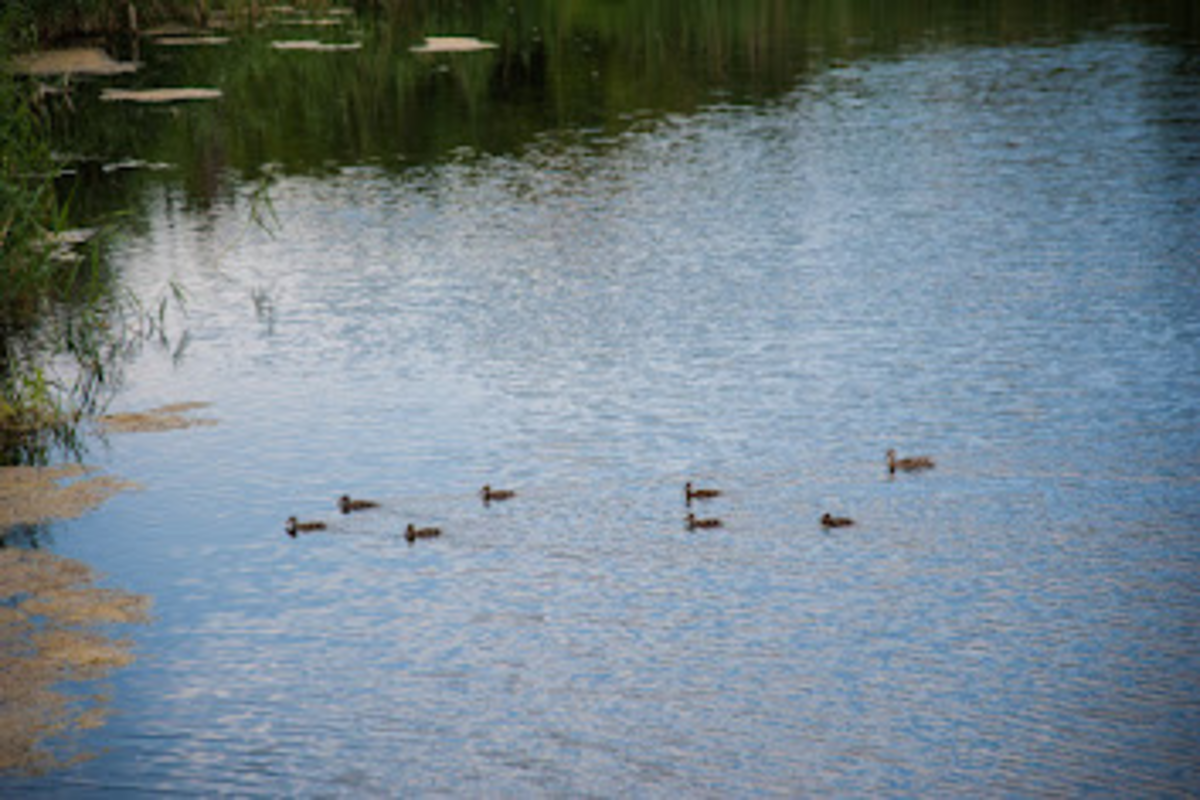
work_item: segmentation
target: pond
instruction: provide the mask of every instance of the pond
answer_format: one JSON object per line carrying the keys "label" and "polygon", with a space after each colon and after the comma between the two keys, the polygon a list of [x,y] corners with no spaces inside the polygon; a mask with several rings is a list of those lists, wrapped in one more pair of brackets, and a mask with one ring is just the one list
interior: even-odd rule
{"label": "pond", "polygon": [[[636,10],[609,4],[523,3],[392,22],[347,16],[320,41],[364,46],[323,51],[271,48],[283,25],[245,40],[187,48],[139,42],[142,72],[81,84],[60,149],[77,155],[78,214],[128,210],[127,233],[108,253],[116,281],[149,299],[175,281],[187,291],[187,312],[125,365],[113,412],[202,402],[205,424],[99,437],[85,460],[140,486],[81,518],[25,532],[32,544],[94,568],[104,584],[151,600],[150,621],[123,629],[136,657],[79,691],[104,695],[106,719],[53,743],[87,757],[43,774],[0,777],[0,794],[735,796],[1189,795],[1200,782],[1200,53],[1193,17],[1109,2],[1086,16],[1031,2],[998,19],[939,2],[877,18],[861,4],[748,3],[740,13],[680,2]],[[222,99],[167,107],[101,102],[103,87],[219,87]],[[495,50],[432,56],[408,50],[429,35],[478,36]],[[931,470],[888,473],[887,449],[934,459]],[[340,495],[374,499],[380,507],[342,516]],[[287,536],[287,517],[326,523],[326,530]],[[440,527],[442,536],[406,542],[407,524]],[[482,503],[482,485],[517,491],[511,501]],[[686,504],[686,481],[723,493]],[[823,528],[824,512],[855,519],[852,527]],[[688,530],[689,511],[723,526]]]}

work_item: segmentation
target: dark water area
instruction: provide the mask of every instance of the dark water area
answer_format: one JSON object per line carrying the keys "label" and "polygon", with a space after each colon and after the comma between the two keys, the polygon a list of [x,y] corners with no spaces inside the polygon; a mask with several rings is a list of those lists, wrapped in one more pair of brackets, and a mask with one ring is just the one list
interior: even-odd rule
{"label": "dark water area", "polygon": [[[129,209],[129,231],[107,253],[120,282],[148,298],[176,280],[188,290],[188,313],[126,365],[114,411],[206,400],[215,427],[107,437],[87,459],[146,487],[39,533],[41,546],[91,565],[113,586],[152,598],[154,620],[129,632],[138,658],[103,682],[112,714],[69,744],[94,758],[44,775],[0,777],[0,794],[399,796],[1191,796],[1200,782],[1200,67],[1194,14],[1185,5],[1099,4],[1086,14],[1024,3],[990,15],[943,2],[868,14],[860,4],[647,4],[514,4],[447,19],[348,20],[324,39],[365,42],[358,53],[271,52],[274,29],[224,50],[141,47],[147,70],[124,81],[222,86],[223,101],[164,109],[103,104],[83,93],[60,148],[78,155],[79,214]],[[501,45],[494,51],[421,59],[406,48],[430,33],[474,35]],[[683,486],[689,479],[724,493],[691,509],[723,527],[687,531]],[[933,456],[935,470],[888,475],[885,451]],[[327,522],[327,531],[289,538],[282,525],[288,516]],[[484,506],[477,493],[484,483],[518,490],[514,500]],[[346,492],[382,507],[343,517],[334,502]],[[440,526],[442,537],[408,543],[407,524]],[[822,529],[823,512],[854,517],[853,528]],[[269,209],[271,231],[250,221]]]}

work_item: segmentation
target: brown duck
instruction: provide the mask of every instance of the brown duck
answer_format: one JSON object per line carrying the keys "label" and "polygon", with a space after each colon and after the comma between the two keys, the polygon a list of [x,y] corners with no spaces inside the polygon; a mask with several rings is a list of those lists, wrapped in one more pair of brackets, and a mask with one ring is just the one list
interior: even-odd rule
{"label": "brown duck", "polygon": [[687,528],[690,530],[703,529],[719,528],[723,526],[722,520],[715,518],[698,518],[693,514],[689,513],[686,519]]}
{"label": "brown duck", "polygon": [[826,528],[837,528],[853,526],[855,521],[847,517],[836,517],[827,512],[820,518],[821,525]]}
{"label": "brown duck", "polygon": [[439,537],[442,533],[440,529],[435,527],[421,528],[416,528],[411,522],[407,527],[405,534],[406,540],[411,543],[419,539]]}
{"label": "brown duck", "polygon": [[344,495],[339,498],[338,506],[343,514],[348,514],[352,512],[375,508],[379,506],[378,502],[360,499],[351,499],[348,495]]}
{"label": "brown duck", "polygon": [[294,538],[301,532],[309,532],[325,530],[328,526],[323,522],[299,522],[296,517],[292,515],[286,522],[286,532]]}
{"label": "brown duck", "polygon": [[511,490],[504,490],[494,489],[489,485],[484,485],[480,492],[483,502],[487,504],[494,501],[498,502],[508,500],[516,496],[516,492]]}
{"label": "brown duck", "polygon": [[693,500],[705,500],[714,498],[721,495],[720,490],[714,489],[698,488],[694,488],[691,482],[685,483],[685,500],[689,506]]}
{"label": "brown duck", "polygon": [[890,474],[895,474],[897,470],[909,472],[930,469],[934,468],[935,464],[933,460],[927,456],[920,456],[901,458],[897,458],[896,453],[894,449],[889,449],[886,454],[888,467]]}

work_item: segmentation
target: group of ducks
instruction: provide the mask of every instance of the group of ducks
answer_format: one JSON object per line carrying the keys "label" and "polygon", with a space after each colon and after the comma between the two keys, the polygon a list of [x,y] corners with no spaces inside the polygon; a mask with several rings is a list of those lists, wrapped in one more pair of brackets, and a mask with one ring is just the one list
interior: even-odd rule
{"label": "group of ducks", "polygon": [[[724,525],[718,517],[698,517],[690,511],[693,501],[706,501],[721,497],[722,491],[712,488],[696,488],[690,480],[684,487],[685,502],[689,510],[685,521],[688,530],[720,528]],[[889,449],[886,454],[889,475],[894,475],[897,471],[916,472],[931,469],[936,465],[928,455],[898,458],[894,449]],[[380,507],[377,502],[342,495],[336,504],[343,515]],[[286,522],[285,531],[294,538],[300,533],[327,530],[327,523],[319,521],[302,522],[292,515]],[[436,527],[417,527],[409,522],[405,531],[405,538],[410,544],[419,539],[435,538],[441,535],[441,529]],[[509,500],[516,496],[516,491],[494,489],[489,485],[484,485],[479,493],[485,506],[493,502]],[[825,529],[849,527],[856,523],[849,517],[835,516],[826,511],[820,519],[820,523]]]}
{"label": "group of ducks", "polygon": [[[294,538],[299,534],[327,530],[327,524],[321,521],[303,522],[292,516],[287,519],[285,529],[288,535]],[[347,495],[342,495],[336,504],[343,515],[355,512],[378,508],[380,504],[374,501],[363,499],[353,499]],[[417,527],[409,522],[405,531],[405,537],[408,542],[412,543],[419,539],[435,538],[441,535],[441,529],[436,527]],[[486,484],[479,492],[485,505],[510,499],[516,496],[515,491],[495,489]]]}
{"label": "group of ducks", "polygon": [[[886,454],[889,475],[895,475],[896,471],[916,472],[934,468],[935,462],[929,456],[918,456],[898,458],[894,449],[889,449]],[[838,528],[851,526],[855,524],[854,520],[848,517],[837,517],[827,512],[820,518],[821,525],[826,528]]]}

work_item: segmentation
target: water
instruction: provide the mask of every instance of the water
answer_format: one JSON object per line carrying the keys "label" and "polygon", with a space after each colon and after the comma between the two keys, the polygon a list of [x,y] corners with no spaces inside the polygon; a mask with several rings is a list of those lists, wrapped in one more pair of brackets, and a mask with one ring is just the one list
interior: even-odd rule
{"label": "water", "polygon": [[[184,352],[149,349],[128,367],[120,409],[206,399],[218,427],[113,438],[97,458],[109,469],[147,486],[55,531],[52,545],[155,601],[155,622],[133,631],[140,659],[111,678],[114,716],[83,740],[96,759],[40,778],[6,778],[4,793],[383,795],[1190,795],[1200,783],[1200,539],[1200,261],[1200,109],[1195,54],[1120,28],[1069,43],[936,47],[807,75],[774,101],[720,103],[610,129],[549,132],[513,153],[463,152],[439,164],[397,172],[371,163],[280,177],[270,192],[282,229],[273,237],[247,224],[247,193],[198,211],[170,183],[146,195],[148,227],[114,255],[129,285],[148,296],[176,277],[191,294]],[[682,485],[689,478],[726,492],[697,510],[725,521],[721,530],[686,532]],[[887,476],[886,448],[936,457],[932,473]],[[381,500],[381,510],[342,518],[333,503],[342,492]],[[330,532],[288,539],[282,521],[290,515],[329,521]],[[407,522],[442,526],[442,538],[409,546],[400,534]],[[516,501],[484,507],[475,493],[485,483],[519,490]],[[857,526],[826,533],[816,522],[825,510],[855,517]]]}

